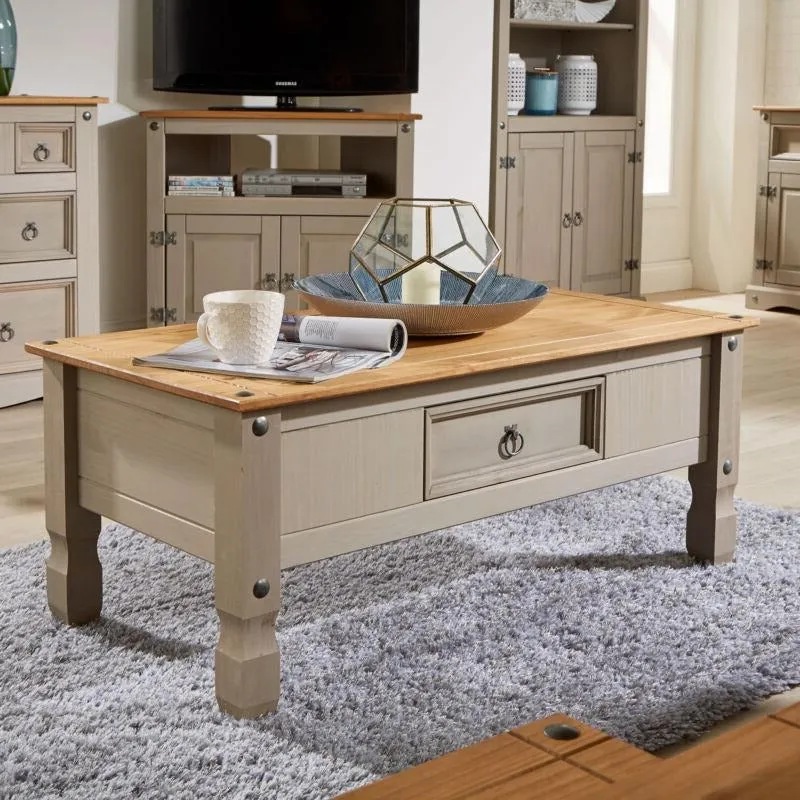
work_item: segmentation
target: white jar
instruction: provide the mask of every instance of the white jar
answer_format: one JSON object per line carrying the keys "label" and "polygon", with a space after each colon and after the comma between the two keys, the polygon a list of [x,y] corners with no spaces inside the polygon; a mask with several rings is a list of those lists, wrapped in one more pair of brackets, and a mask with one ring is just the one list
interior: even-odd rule
{"label": "white jar", "polygon": [[508,116],[516,116],[524,108],[525,102],[526,74],[526,63],[521,57],[519,53],[510,53],[508,59],[507,95],[508,97]]}
{"label": "white jar", "polygon": [[592,55],[559,55],[556,60],[556,68],[559,74],[558,109],[560,114],[571,115],[589,115],[597,106],[597,65]]}

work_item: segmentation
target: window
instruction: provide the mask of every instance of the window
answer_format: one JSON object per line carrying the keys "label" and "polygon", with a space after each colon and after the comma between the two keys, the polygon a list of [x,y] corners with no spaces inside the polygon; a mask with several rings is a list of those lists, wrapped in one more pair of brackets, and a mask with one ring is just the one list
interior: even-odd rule
{"label": "window", "polygon": [[677,0],[649,0],[649,18],[646,93],[646,116],[644,178],[644,194],[649,195],[670,195],[673,190],[674,142],[675,134],[674,117],[674,93],[677,61],[676,56],[676,36]]}

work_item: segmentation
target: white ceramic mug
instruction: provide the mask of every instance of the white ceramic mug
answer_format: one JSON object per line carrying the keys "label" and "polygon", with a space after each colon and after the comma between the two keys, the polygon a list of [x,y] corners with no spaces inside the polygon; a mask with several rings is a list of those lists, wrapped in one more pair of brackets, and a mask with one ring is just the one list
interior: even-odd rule
{"label": "white ceramic mug", "polygon": [[278,292],[257,290],[234,290],[212,293],[204,296],[203,301],[204,312],[197,321],[197,333],[202,342],[214,349],[223,363],[242,365],[261,365],[268,362],[274,349],[280,330],[286,296]]}

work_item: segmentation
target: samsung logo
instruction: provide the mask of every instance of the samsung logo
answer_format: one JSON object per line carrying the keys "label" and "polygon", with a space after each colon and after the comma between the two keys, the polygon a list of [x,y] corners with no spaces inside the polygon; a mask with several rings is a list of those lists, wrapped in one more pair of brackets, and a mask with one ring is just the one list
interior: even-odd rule
{"label": "samsung logo", "polygon": [[277,86],[296,86],[298,85],[297,81],[276,81],[275,84]]}

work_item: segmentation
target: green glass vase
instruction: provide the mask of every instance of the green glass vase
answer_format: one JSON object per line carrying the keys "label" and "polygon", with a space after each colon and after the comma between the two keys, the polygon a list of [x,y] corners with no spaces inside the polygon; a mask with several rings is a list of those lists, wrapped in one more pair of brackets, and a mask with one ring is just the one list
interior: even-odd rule
{"label": "green glass vase", "polygon": [[0,0],[0,96],[6,96],[10,94],[15,72],[17,51],[17,33],[13,9],[9,0]]}

